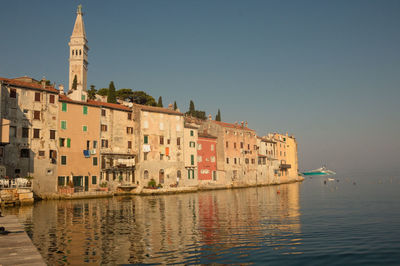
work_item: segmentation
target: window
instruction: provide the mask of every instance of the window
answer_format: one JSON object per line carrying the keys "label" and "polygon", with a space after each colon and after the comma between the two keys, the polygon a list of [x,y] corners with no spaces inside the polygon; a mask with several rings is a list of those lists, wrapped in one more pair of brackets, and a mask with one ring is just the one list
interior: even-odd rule
{"label": "window", "polygon": [[228,148],[228,141],[226,141],[226,148]]}
{"label": "window", "polygon": [[107,110],[103,109],[101,111],[101,116],[106,116],[106,111]]}
{"label": "window", "polygon": [[202,150],[202,144],[198,144],[198,150]]}
{"label": "window", "polygon": [[91,158],[93,159],[93,166],[97,166],[98,164],[98,158],[96,157]]}
{"label": "window", "polygon": [[127,115],[127,119],[130,120],[132,120],[132,113],[128,113]]}
{"label": "window", "polygon": [[191,177],[191,171],[192,170],[188,169],[188,179],[192,178]]}
{"label": "window", "polygon": [[97,141],[93,141],[93,149],[96,149],[97,147]]}
{"label": "window", "polygon": [[128,149],[131,149],[132,147],[132,141],[128,141]]}
{"label": "window", "polygon": [[65,184],[65,177],[63,176],[58,176],[58,186],[64,186]]}
{"label": "window", "polygon": [[215,156],[211,156],[211,162],[215,162]]}
{"label": "window", "polygon": [[21,149],[20,153],[20,157],[23,158],[29,158],[30,156],[30,150],[28,149]]}
{"label": "window", "polygon": [[214,151],[214,144],[211,144],[211,151]]}
{"label": "window", "polygon": [[10,92],[10,98],[16,98],[16,89],[12,89],[11,87]]}
{"label": "window", "polygon": [[167,144],[169,145],[171,141],[169,140],[171,139],[167,139]]}
{"label": "window", "polygon": [[40,120],[40,111],[34,111],[34,120]]}
{"label": "window", "polygon": [[191,165],[194,165],[194,155],[191,155]]}
{"label": "window", "polygon": [[87,132],[87,125],[83,125],[83,129],[82,127],[83,132]]}
{"label": "window", "polygon": [[248,164],[249,164],[249,159],[247,158],[245,158],[245,163]]}
{"label": "window", "polygon": [[234,149],[238,148],[236,146],[236,142],[234,142]]}
{"label": "window", "polygon": [[81,95],[81,100],[83,101],[87,100],[86,99],[85,95]]}
{"label": "window", "polygon": [[194,136],[194,131],[192,130],[190,130],[190,136]]}
{"label": "window", "polygon": [[250,150],[250,144],[248,144],[248,148],[246,149]]}
{"label": "window", "polygon": [[144,172],[144,179],[148,179],[149,175],[148,171],[146,169]]}
{"label": "window", "polygon": [[177,140],[177,145],[180,146],[181,145],[180,142],[180,137],[178,137]]}
{"label": "window", "polygon": [[254,164],[255,164],[255,159],[253,159],[255,158],[251,159],[251,163]]}
{"label": "window", "polygon": [[29,128],[22,128],[22,138],[28,138],[29,136]]}
{"label": "window", "polygon": [[[87,106],[83,106],[83,114],[86,115],[88,114],[88,107]],[[84,95],[81,96],[84,97]]]}
{"label": "window", "polygon": [[67,130],[67,121],[63,120],[61,122],[61,129],[65,130],[66,128]]}
{"label": "window", "polygon": [[198,160],[198,162],[202,162],[202,156],[197,156]]}
{"label": "window", "polygon": [[61,165],[66,165],[67,163],[67,156],[61,156]]}
{"label": "window", "polygon": [[40,138],[40,129],[33,129],[34,133],[33,131],[33,138]]}
{"label": "window", "polygon": [[55,139],[56,131],[54,130],[50,130],[50,139]]}
{"label": "window", "polygon": [[144,135],[144,144],[148,144],[148,135]]}
{"label": "window", "polygon": [[45,156],[45,151],[42,150],[38,152],[38,156],[42,156],[41,157]]}
{"label": "window", "polygon": [[126,130],[127,134],[133,134],[133,127],[127,127]]}
{"label": "window", "polygon": [[16,137],[17,129],[15,126],[10,126],[9,136],[12,137]]}
{"label": "window", "polygon": [[101,125],[101,131],[106,132],[107,130],[107,125]]}
{"label": "window", "polygon": [[108,140],[102,139],[101,142],[101,147],[104,148],[108,148]]}
{"label": "window", "polygon": [[69,138],[67,138],[67,147],[70,148],[71,146],[71,139]]}
{"label": "window", "polygon": [[56,161],[55,161],[57,158],[57,151],[55,150],[49,150],[49,158],[52,159],[51,163],[56,163]]}
{"label": "window", "polygon": [[49,98],[49,103],[50,103],[54,104],[55,102],[55,95],[50,95]]}
{"label": "window", "polygon": [[237,158],[234,158],[234,164],[237,164]]}
{"label": "window", "polygon": [[216,171],[213,171],[212,174],[213,180],[216,181],[217,179],[217,175]]}
{"label": "window", "polygon": [[62,105],[62,110],[63,112],[67,112],[67,103],[63,102]]}
{"label": "window", "polygon": [[65,145],[65,138],[59,138],[59,145],[60,147],[64,147]]}
{"label": "window", "polygon": [[191,141],[189,143],[189,147],[195,147],[195,142]]}
{"label": "window", "polygon": [[226,163],[229,164],[229,158],[227,156],[226,161]]}
{"label": "window", "polygon": [[97,184],[97,176],[92,176],[92,184],[95,185]]}
{"label": "window", "polygon": [[88,139],[86,142],[86,150],[89,150],[90,148],[90,142]]}
{"label": "window", "polygon": [[41,100],[41,96],[40,92],[35,92],[35,101],[40,102]]}
{"label": "window", "polygon": [[145,152],[144,155],[143,160],[146,161],[147,159],[147,154],[149,153]]}
{"label": "window", "polygon": [[160,160],[163,160],[164,155],[162,154],[160,154]]}
{"label": "window", "polygon": [[3,157],[4,151],[3,147],[0,147],[0,157]]}

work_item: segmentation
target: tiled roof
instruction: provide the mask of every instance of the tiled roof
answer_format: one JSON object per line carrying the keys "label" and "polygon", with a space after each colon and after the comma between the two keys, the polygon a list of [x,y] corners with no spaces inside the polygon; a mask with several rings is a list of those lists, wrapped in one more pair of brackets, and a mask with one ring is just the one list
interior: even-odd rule
{"label": "tiled roof", "polygon": [[254,131],[254,130],[247,127],[246,127],[239,125],[229,123],[218,121],[213,120],[213,122],[221,126],[230,128],[241,129],[250,131]]}
{"label": "tiled roof", "polygon": [[4,78],[0,77],[0,81],[3,81],[4,83],[18,87],[22,87],[32,89],[50,92],[59,94],[59,91],[52,86],[45,86],[44,89],[40,83],[21,82],[23,81]]}
{"label": "tiled roof", "polygon": [[217,137],[209,134],[207,133],[198,133],[198,137],[201,138],[210,138],[217,139]]}
{"label": "tiled roof", "polygon": [[183,116],[184,114],[180,112],[173,110],[165,108],[159,107],[150,106],[137,104],[134,104],[132,105],[144,111],[160,113],[164,113],[169,114]]}
{"label": "tiled roof", "polygon": [[118,104],[102,102],[98,101],[88,100],[87,102],[81,101],[76,101],[71,99],[65,95],[60,95],[59,98],[60,101],[73,103],[82,105],[86,105],[91,106],[108,108],[126,111],[131,111],[131,108],[129,107]]}

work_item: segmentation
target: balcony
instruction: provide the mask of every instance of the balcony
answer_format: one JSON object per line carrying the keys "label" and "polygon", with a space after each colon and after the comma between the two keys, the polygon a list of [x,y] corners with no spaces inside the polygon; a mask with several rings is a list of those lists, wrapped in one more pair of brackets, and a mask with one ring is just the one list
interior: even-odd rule
{"label": "balcony", "polygon": [[291,167],[291,165],[289,164],[282,164],[278,167],[281,169],[290,169]]}

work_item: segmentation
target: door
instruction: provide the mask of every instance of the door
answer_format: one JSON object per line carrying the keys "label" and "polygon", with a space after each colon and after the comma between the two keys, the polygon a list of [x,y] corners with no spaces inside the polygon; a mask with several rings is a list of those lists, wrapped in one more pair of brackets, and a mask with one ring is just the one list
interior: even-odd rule
{"label": "door", "polygon": [[163,184],[164,182],[164,171],[162,168],[159,172],[159,184]]}
{"label": "door", "polygon": [[89,185],[89,177],[87,176],[85,176],[85,182],[84,187],[85,185],[85,191],[88,191]]}

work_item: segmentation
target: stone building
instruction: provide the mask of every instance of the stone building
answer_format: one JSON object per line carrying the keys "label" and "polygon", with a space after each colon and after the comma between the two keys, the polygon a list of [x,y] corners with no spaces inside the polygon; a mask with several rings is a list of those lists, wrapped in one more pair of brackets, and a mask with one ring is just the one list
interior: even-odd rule
{"label": "stone building", "polygon": [[[46,85],[45,79],[40,82],[28,77],[23,77],[14,79],[0,78],[1,96],[1,103],[0,118],[5,124],[9,121],[8,129],[9,131],[9,143],[2,147],[1,152],[1,164],[5,166],[6,170],[6,176],[11,177],[20,177],[33,176],[33,182],[32,180],[33,189],[36,194],[56,192],[57,186],[57,181],[55,177],[57,170],[57,143],[58,135],[57,131],[58,111],[58,90],[51,86]],[[2,135],[7,134],[7,132],[2,132]]]}
{"label": "stone building", "polygon": [[198,186],[198,170],[197,166],[200,159],[197,155],[198,143],[198,126],[195,124],[186,123],[185,121],[184,126],[183,151],[185,166],[186,170],[184,175],[180,182],[180,185],[185,186]]}
{"label": "stone building", "polygon": [[242,122],[240,125],[237,123],[233,124],[211,120],[211,118],[202,124],[200,130],[209,132],[208,133],[217,137],[217,171],[222,173],[218,177],[218,183],[227,185],[230,184],[234,186],[252,185],[257,183],[257,158],[258,160],[257,138],[254,130],[247,127],[247,123]]}
{"label": "stone building", "polygon": [[149,106],[134,104],[133,106],[135,125],[135,135],[137,146],[137,151],[138,157],[136,167],[136,182],[139,187],[143,187],[147,186],[149,181],[153,179],[159,184],[164,187],[176,184],[178,175],[182,178],[185,170],[183,141],[184,135],[184,121],[183,114],[172,109]]}
{"label": "stone building", "polygon": [[197,148],[198,166],[198,175],[199,185],[203,185],[214,184],[216,183],[218,178],[217,167],[217,154],[216,150],[217,144],[217,137],[210,135],[204,132],[198,134]]}

